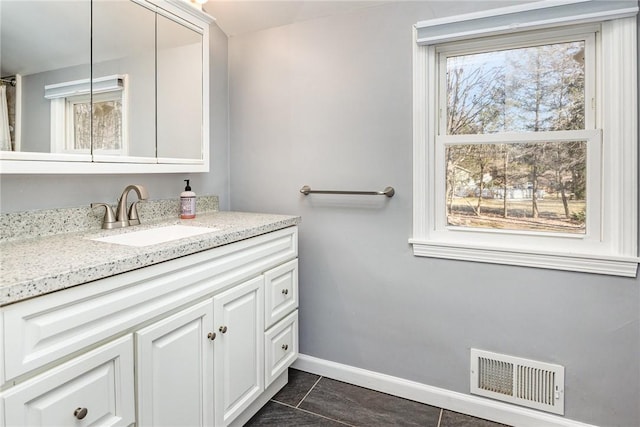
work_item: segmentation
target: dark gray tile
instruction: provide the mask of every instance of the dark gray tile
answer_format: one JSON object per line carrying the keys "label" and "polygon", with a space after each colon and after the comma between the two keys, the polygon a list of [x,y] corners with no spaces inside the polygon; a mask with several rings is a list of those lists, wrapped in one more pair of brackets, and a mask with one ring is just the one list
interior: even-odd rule
{"label": "dark gray tile", "polygon": [[273,400],[293,406],[297,406],[304,397],[318,380],[320,376],[295,369],[289,368],[288,375],[288,384],[273,397]]}
{"label": "dark gray tile", "polygon": [[437,427],[441,409],[397,397],[323,377],[299,406],[299,408],[356,426],[408,426]]}
{"label": "dark gray tile", "polygon": [[446,410],[443,410],[442,419],[441,417],[440,427],[507,427],[506,425],[474,417],[467,415]]}
{"label": "dark gray tile", "polygon": [[245,427],[258,427],[260,426],[281,427],[345,427],[345,425],[316,415],[275,402],[270,401],[253,417],[245,424]]}

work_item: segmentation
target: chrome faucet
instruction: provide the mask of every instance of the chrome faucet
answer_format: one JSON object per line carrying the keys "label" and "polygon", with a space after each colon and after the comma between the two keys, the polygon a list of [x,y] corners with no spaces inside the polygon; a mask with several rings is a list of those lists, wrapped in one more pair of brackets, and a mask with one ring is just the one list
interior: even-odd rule
{"label": "chrome faucet", "polygon": [[[105,203],[91,203],[92,208],[103,206],[105,207],[105,214],[102,225],[102,229],[111,229],[125,227],[131,225],[136,225],[140,224],[140,221],[137,210],[137,204],[142,200],[148,199],[148,193],[145,187],[141,185],[128,185],[124,190],[120,197],[115,216],[111,207],[111,206]],[[127,198],[128,194],[131,190],[135,190],[139,200],[132,203],[127,214]]]}

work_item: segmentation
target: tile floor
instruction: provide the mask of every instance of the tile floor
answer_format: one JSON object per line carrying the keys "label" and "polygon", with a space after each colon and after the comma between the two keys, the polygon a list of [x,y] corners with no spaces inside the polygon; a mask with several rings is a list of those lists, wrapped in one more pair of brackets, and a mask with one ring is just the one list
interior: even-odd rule
{"label": "tile floor", "polygon": [[288,427],[321,426],[365,426],[369,427],[404,426],[439,427],[504,427],[504,425],[408,400],[294,369],[289,369],[289,383],[248,422],[245,427],[267,426]]}

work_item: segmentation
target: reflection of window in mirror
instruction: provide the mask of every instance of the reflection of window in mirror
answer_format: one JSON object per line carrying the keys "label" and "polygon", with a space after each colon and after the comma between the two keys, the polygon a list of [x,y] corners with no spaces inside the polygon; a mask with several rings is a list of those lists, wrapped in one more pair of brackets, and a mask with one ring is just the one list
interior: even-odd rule
{"label": "reflection of window in mirror", "polygon": [[123,116],[122,112],[123,102],[123,91],[112,91],[93,95],[93,103],[89,95],[66,98],[67,137],[67,146],[65,151],[88,152],[92,146],[94,151],[108,152],[110,154],[123,154],[123,135],[122,128]]}
{"label": "reflection of window in mirror", "polygon": [[98,151],[102,154],[117,155],[128,155],[127,126],[127,82],[126,75],[115,75],[105,77],[95,78],[91,88],[88,79],[45,86],[45,97],[51,100],[51,151],[69,153],[89,153]]}

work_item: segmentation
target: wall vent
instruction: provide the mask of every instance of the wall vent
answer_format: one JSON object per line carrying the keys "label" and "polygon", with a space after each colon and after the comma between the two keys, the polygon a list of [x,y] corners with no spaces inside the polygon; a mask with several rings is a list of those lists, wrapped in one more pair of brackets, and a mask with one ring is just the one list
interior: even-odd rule
{"label": "wall vent", "polygon": [[557,414],[564,415],[564,366],[552,364],[489,352],[471,348],[471,393],[511,403]]}

